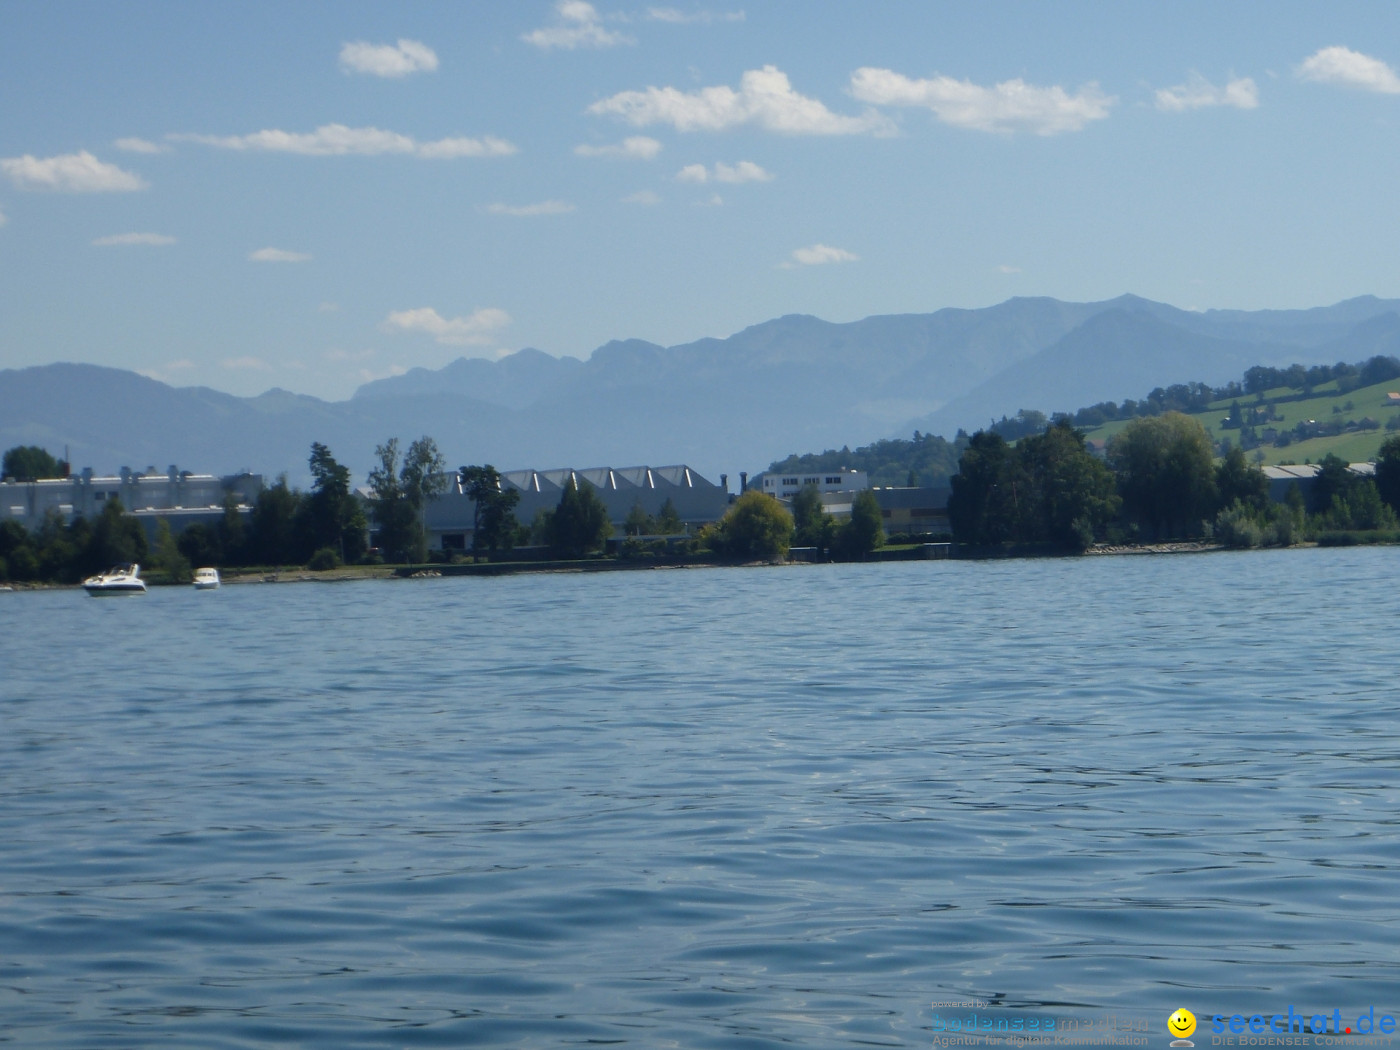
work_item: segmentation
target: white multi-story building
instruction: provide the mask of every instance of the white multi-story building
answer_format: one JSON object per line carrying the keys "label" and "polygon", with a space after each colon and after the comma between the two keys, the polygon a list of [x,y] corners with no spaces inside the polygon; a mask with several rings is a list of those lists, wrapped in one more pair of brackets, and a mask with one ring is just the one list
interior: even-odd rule
{"label": "white multi-story building", "polygon": [[812,471],[799,474],[765,473],[758,480],[764,493],[785,501],[790,499],[806,485],[815,485],[822,494],[833,493],[854,494],[869,488],[867,474],[863,471],[843,468],[818,472]]}

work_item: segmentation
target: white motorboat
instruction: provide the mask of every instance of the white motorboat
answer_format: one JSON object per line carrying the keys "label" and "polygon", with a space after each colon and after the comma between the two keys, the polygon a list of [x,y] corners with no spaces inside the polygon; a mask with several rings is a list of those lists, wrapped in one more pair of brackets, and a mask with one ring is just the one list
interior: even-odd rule
{"label": "white motorboat", "polygon": [[221,583],[220,575],[217,569],[212,567],[201,567],[194,572],[193,585],[197,590],[208,590],[217,589]]}
{"label": "white motorboat", "polygon": [[85,579],[82,585],[91,596],[142,594],[146,593],[146,585],[139,577],[139,564],[119,564],[105,572]]}

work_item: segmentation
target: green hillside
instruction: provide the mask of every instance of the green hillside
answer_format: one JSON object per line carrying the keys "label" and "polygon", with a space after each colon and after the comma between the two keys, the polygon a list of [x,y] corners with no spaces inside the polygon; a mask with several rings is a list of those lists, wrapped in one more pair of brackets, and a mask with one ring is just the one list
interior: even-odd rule
{"label": "green hillside", "polygon": [[[1373,460],[1383,440],[1400,428],[1400,408],[1388,402],[1387,394],[1400,391],[1400,380],[1392,379],[1339,394],[1336,381],[1323,384],[1307,396],[1287,388],[1277,388],[1260,393],[1212,402],[1206,409],[1190,413],[1201,421],[1221,451],[1226,440],[1235,445],[1245,445],[1250,459],[1263,464],[1318,462],[1330,452],[1352,463]],[[1272,417],[1252,427],[1259,444],[1251,448],[1241,429],[1222,427],[1236,401],[1245,417],[1251,410]],[[1129,420],[1114,420],[1084,432],[1088,441],[1107,440],[1127,426]],[[1297,432],[1301,423],[1308,430],[1340,429],[1339,433],[1302,437]],[[1283,445],[1269,434],[1285,435]]]}

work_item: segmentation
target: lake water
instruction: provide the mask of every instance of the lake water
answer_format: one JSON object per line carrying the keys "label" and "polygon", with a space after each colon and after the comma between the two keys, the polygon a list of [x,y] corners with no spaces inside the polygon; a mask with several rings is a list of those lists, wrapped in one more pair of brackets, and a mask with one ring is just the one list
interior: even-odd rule
{"label": "lake water", "polygon": [[0,1041],[27,1047],[760,1047],[931,1046],[954,1016],[1139,1026],[1145,1045],[1166,1046],[1168,1013],[1194,1010],[1207,1043],[1213,1013],[1400,1014],[1400,693],[1396,679],[1397,551],[1355,549],[974,563],[947,562],[531,576],[154,590],[143,598],[92,600],[79,591],[0,595]]}

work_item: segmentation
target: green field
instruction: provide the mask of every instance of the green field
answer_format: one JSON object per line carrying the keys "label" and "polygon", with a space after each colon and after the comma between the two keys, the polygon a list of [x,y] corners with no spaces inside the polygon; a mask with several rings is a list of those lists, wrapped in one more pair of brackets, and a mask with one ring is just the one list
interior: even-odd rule
{"label": "green field", "polygon": [[[1262,464],[1317,462],[1330,453],[1353,463],[1373,460],[1382,442],[1397,431],[1386,431],[1385,424],[1400,414],[1400,409],[1388,404],[1387,393],[1400,390],[1400,380],[1389,380],[1372,386],[1358,388],[1344,394],[1337,392],[1335,382],[1318,387],[1310,398],[1295,400],[1299,392],[1282,388],[1266,392],[1261,399],[1251,396],[1238,398],[1242,410],[1267,404],[1274,405],[1278,419],[1254,427],[1261,434],[1265,427],[1273,427],[1282,432],[1289,431],[1300,422],[1314,420],[1320,423],[1359,421],[1367,417],[1381,424],[1380,428],[1368,431],[1356,431],[1292,442],[1284,448],[1265,443],[1247,453],[1252,461],[1262,452]],[[1231,399],[1212,403],[1207,410],[1195,413],[1215,442],[1227,437],[1238,443],[1239,431],[1221,428],[1220,424],[1229,414]],[[1107,440],[1127,426],[1129,420],[1116,420],[1085,432],[1087,440]]]}

